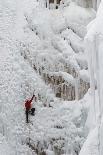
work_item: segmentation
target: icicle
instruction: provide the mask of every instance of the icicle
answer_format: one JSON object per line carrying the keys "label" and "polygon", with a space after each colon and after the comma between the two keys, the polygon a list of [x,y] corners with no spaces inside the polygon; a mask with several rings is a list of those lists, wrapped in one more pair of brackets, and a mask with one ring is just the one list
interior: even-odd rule
{"label": "icicle", "polygon": [[66,93],[67,87],[65,83],[65,95],[64,93],[65,97],[65,101],[67,97]]}
{"label": "icicle", "polygon": [[97,0],[97,8],[98,10],[101,0]]}
{"label": "icicle", "polygon": [[102,109],[103,111],[102,106],[102,98],[103,94],[101,93],[101,89],[100,82],[103,82],[101,81],[100,80],[100,64],[99,60],[100,62],[99,58],[100,59],[99,55],[100,57],[99,52],[100,52],[98,46],[99,48],[99,35],[96,35],[95,38],[95,50],[96,48],[95,57],[95,68],[96,72],[97,84],[98,91],[99,101],[99,107],[100,119],[101,121],[102,113]]}
{"label": "icicle", "polygon": [[63,98],[63,84],[61,82],[61,98]]}
{"label": "icicle", "polygon": [[[102,155],[103,153],[103,148],[101,144],[102,144],[102,133],[101,129],[103,128],[101,125],[103,124],[101,123],[103,114],[102,115],[103,108],[102,103],[103,99],[102,95],[103,97],[103,89],[102,85],[99,84],[102,83],[102,79],[101,79],[103,76],[101,68],[102,70],[103,68],[101,67],[103,67],[101,63],[102,56],[103,54],[102,55],[102,50],[99,49],[100,41],[100,35],[97,34],[95,37],[95,50],[96,48],[95,57],[95,68],[96,72],[97,84],[98,91],[99,101],[99,119],[97,120],[98,122],[98,140],[99,142],[98,147],[99,155]],[[102,40],[103,42],[103,38],[102,36]]]}
{"label": "icicle", "polygon": [[97,0],[92,0],[92,4],[94,9],[97,10]]}
{"label": "icicle", "polygon": [[87,47],[86,52],[88,56],[88,62],[90,77],[90,87],[92,99],[92,103],[89,114],[91,119],[92,119],[93,124],[92,125],[91,127],[96,124],[96,113],[95,98],[95,86],[94,71],[94,53],[93,52],[95,51],[94,46],[94,42],[92,41],[93,42],[88,41],[88,40],[87,38],[85,44],[86,46],[84,47]]}
{"label": "icicle", "polygon": [[50,8],[49,1],[50,0],[46,0],[48,10]]}
{"label": "icicle", "polygon": [[54,8],[56,8],[57,0],[54,0]]}
{"label": "icicle", "polygon": [[79,100],[79,72],[75,79],[75,99],[78,100]]}

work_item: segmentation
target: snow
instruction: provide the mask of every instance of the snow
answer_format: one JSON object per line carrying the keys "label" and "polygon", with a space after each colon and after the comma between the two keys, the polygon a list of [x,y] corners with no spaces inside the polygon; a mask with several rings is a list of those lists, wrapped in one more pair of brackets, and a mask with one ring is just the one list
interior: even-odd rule
{"label": "snow", "polygon": [[[32,25],[31,26],[35,27],[40,34],[41,32],[41,37],[45,37],[44,38],[48,36],[48,38],[52,35],[53,31],[54,33],[58,33],[67,27],[69,27],[69,23],[72,24],[74,23],[85,26],[95,17],[95,14],[93,10],[91,9],[87,10],[78,6],[74,3],[70,3],[70,5],[62,10],[62,9],[55,10],[51,10],[39,8],[35,9],[31,15],[31,17],[28,17],[31,22]],[[43,26],[44,24],[45,26],[45,27]],[[76,15],[75,13],[76,10]]]}
{"label": "snow", "polygon": [[79,155],[85,155],[94,154],[98,154],[98,128],[96,128],[92,130],[88,136],[88,137],[82,149],[82,150]]}
{"label": "snow", "polygon": [[68,20],[67,20],[69,24],[69,19],[71,22],[75,22],[82,25],[82,24],[85,25],[89,22],[94,18],[95,18],[95,14],[93,10],[91,9],[86,9],[75,4],[76,3],[71,3],[69,7],[70,7],[69,10],[67,6],[65,9],[64,17],[66,15],[68,15]]}
{"label": "snow", "polygon": [[[45,67],[44,71],[53,75],[57,74],[65,79],[68,83],[72,83],[74,86],[74,76],[65,71],[64,64],[69,65],[76,70],[81,73],[81,77],[86,78],[87,72],[80,69],[85,60],[83,59],[80,66],[77,61],[77,55],[84,52],[83,34],[81,39],[82,31],[84,35],[86,26],[95,16],[95,12],[91,9],[85,9],[73,3],[63,9],[53,10],[44,9],[39,6],[39,2],[32,0],[1,0],[0,3],[0,93],[0,155],[29,155],[36,154],[27,144],[29,137],[30,139],[31,145],[36,146],[38,150],[44,149],[48,155],[62,152],[66,154],[75,153],[75,151],[79,152],[84,142],[87,135],[85,128],[85,124],[87,116],[88,107],[86,105],[89,101],[90,96],[88,95],[88,100],[85,96],[81,101],[64,101],[55,97],[55,95],[51,87],[45,83],[39,74],[40,68],[42,72],[42,67]],[[36,109],[36,116],[31,118],[31,123],[27,125],[25,123],[25,112],[24,105],[25,99],[30,98],[34,90],[37,97],[37,102],[33,102]],[[79,25],[83,30],[78,29]],[[35,70],[35,63],[38,71]],[[76,10],[77,14],[74,14]],[[73,29],[69,28],[73,26]],[[71,47],[71,43],[72,45],[74,48]]]}
{"label": "snow", "polygon": [[81,68],[82,69],[83,69],[87,70],[88,68],[88,63],[86,58],[86,54],[84,53],[77,53],[76,55],[76,59],[78,63]]}
{"label": "snow", "polygon": [[[36,115],[33,122],[34,122],[33,130],[31,133],[31,142],[36,145],[38,141],[41,144],[45,145],[45,141],[47,143],[46,146],[47,150],[49,145],[50,145],[55,148],[56,144],[59,148],[59,145],[61,145],[61,151],[63,148],[65,152],[66,151],[63,143],[65,143],[64,137],[67,139],[68,143],[68,150],[71,149],[71,145],[76,149],[75,140],[78,144],[78,138],[76,141],[76,139],[78,136],[79,140],[81,138],[79,136],[82,134],[83,130],[79,128],[80,124],[79,124],[82,118],[83,113],[81,113],[82,106],[79,104],[75,103],[77,102],[71,103],[66,102],[62,104],[60,103],[53,108],[41,108],[41,110],[39,112],[37,111]],[[76,108],[76,106],[81,106],[79,107],[81,108]],[[71,144],[71,141],[72,140],[74,144]],[[32,142],[32,139],[34,139],[36,140]],[[76,135],[77,137],[75,137],[73,136]],[[53,143],[53,145],[50,144]],[[59,109],[58,107],[59,104]],[[81,114],[81,119],[80,117]],[[77,125],[77,129],[76,127]]]}
{"label": "snow", "polygon": [[60,71],[58,72],[53,72],[49,74],[52,75],[56,76],[54,75],[59,76],[63,77],[63,78],[65,81],[66,82],[69,84],[72,84],[74,86],[75,85],[73,76],[65,72]]}
{"label": "snow", "polygon": [[[6,141],[6,140],[2,135],[1,133],[0,135],[0,154],[7,155],[7,154],[10,155],[12,154],[12,151],[9,145]],[[6,148],[6,149],[5,150],[5,148]]]}
{"label": "snow", "polygon": [[83,79],[85,81],[90,82],[90,80],[88,70],[84,70],[84,69],[80,71],[80,75],[81,79]]}
{"label": "snow", "polygon": [[[43,98],[44,92],[44,90],[50,100],[51,97],[55,98],[54,97],[54,96],[47,86],[46,88],[45,85],[42,81],[41,79],[41,83],[38,75],[37,77],[37,74],[33,73],[35,74],[32,73],[33,71],[31,67],[29,67],[28,63],[24,62],[23,58],[19,55],[18,51],[15,53],[10,53],[6,48],[4,52],[3,50],[0,54],[2,55],[0,57],[1,61],[0,66],[1,70],[0,79],[0,89],[2,93],[0,94],[1,110],[1,118],[2,122],[1,125],[1,129],[4,128],[4,130],[0,132],[2,132],[6,137],[7,135],[8,143],[10,143],[11,145],[12,140],[15,144],[16,136],[15,133],[14,134],[11,132],[15,132],[15,131],[16,126],[17,127],[19,123],[19,126],[21,130],[24,124],[25,124],[23,104],[26,97],[30,97],[31,96],[34,89],[36,89],[35,93],[37,94],[39,93]],[[21,131],[23,132],[22,135],[22,137],[24,133],[25,135],[25,131]],[[45,94],[45,98],[42,100],[45,100],[46,96]],[[11,131],[8,129],[12,129]],[[13,139],[13,135],[14,137],[14,139]],[[14,54],[16,55],[15,57]],[[9,106],[9,110],[8,108]]]}
{"label": "snow", "polygon": [[80,53],[78,52],[83,52],[84,50],[84,44],[83,40],[70,29],[62,32],[62,37],[67,39],[69,43],[70,43],[72,48],[73,48],[74,51]]}

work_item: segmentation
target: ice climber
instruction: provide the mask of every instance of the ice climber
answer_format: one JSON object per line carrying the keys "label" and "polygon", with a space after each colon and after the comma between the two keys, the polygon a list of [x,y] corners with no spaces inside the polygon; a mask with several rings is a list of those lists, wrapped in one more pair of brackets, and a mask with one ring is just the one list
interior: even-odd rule
{"label": "ice climber", "polygon": [[36,97],[33,93],[33,95],[31,99],[27,99],[25,103],[25,108],[26,112],[25,110],[26,118],[26,123],[30,123],[29,122],[28,116],[30,112],[31,115],[34,115],[35,109],[36,108],[32,108],[32,102],[34,98],[34,96],[36,101]]}

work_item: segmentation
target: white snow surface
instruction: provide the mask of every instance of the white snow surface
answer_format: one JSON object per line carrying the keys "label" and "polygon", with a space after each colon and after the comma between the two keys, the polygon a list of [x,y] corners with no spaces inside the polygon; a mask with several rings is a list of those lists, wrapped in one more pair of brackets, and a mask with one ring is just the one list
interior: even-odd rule
{"label": "white snow surface", "polygon": [[[42,8],[38,8],[33,11],[29,18],[31,26],[35,27],[40,34],[41,32],[41,38],[43,38],[51,36],[53,32],[56,33],[58,33],[70,25],[70,26],[76,24],[76,27],[82,26],[86,26],[94,17],[95,19],[95,12],[91,9],[86,9],[76,5],[76,4],[72,2],[69,6],[63,9],[54,10],[50,10]],[[43,26],[44,24],[45,26],[45,27]]]}
{"label": "white snow surface", "polygon": [[98,153],[98,142],[99,144],[98,139],[98,128],[96,128],[92,130],[88,136],[86,141],[79,155],[83,155],[96,154],[97,155]]}
{"label": "white snow surface", "polygon": [[[63,52],[63,56],[68,56],[67,62],[69,59],[77,69],[79,68],[76,61],[74,52],[71,47],[67,47],[67,42],[64,43],[65,47],[60,46],[59,42],[63,42],[62,37],[59,38],[59,33],[63,30],[68,27],[69,22],[74,24],[75,22],[79,25],[83,25],[85,27],[90,20],[94,18],[95,14],[93,10],[87,10],[77,6],[73,3],[61,13],[62,10],[52,11],[38,7],[39,3],[35,0],[1,0],[0,3],[0,123],[0,155],[32,155],[33,151],[26,145],[26,141],[30,138],[33,145],[41,142],[40,145],[46,141],[47,145],[46,150],[47,148],[48,155],[53,154],[51,147],[55,146],[63,147],[65,153],[73,152],[72,148],[78,150],[82,146],[85,139],[85,134],[84,125],[86,120],[85,111],[89,108],[85,105],[88,105],[88,98],[90,98],[90,95],[86,95],[89,97],[79,101],[69,102],[65,102],[56,98],[52,91],[50,87],[46,85],[38,74],[34,70],[31,61],[35,61],[35,51],[33,54],[33,50],[38,52],[37,56],[43,58],[44,50],[48,56],[48,51],[54,54],[57,54],[55,61],[57,57],[61,58],[61,53],[58,55],[56,50],[52,46],[54,38],[57,40],[58,46]],[[27,126],[25,123],[25,112],[24,105],[25,99],[31,97],[34,90],[36,95],[38,94],[42,97],[40,101],[39,98],[37,103],[34,102],[36,109],[36,116],[30,119],[34,123]],[[28,54],[32,59],[25,60],[21,54],[20,44],[23,42],[26,42],[28,47],[30,44],[34,45],[29,48]],[[39,33],[39,37],[32,33],[30,29],[29,28],[34,28],[33,29]],[[78,49],[78,42],[82,41],[75,36],[73,36],[77,38],[76,47],[74,48]],[[54,137],[57,141],[51,146],[50,143]],[[72,81],[72,77],[71,76],[67,78],[67,74],[63,74],[66,78]],[[29,23],[29,27],[28,29],[28,24],[26,20],[26,16]],[[75,9],[78,12],[75,15]],[[46,104],[46,107],[43,107],[43,104]],[[51,41],[44,40],[45,38],[49,40]],[[57,36],[54,36],[56,32]],[[44,44],[47,43],[47,46]],[[49,60],[50,67],[51,65]],[[51,104],[51,107],[48,105]],[[28,42],[30,43],[28,46]],[[49,45],[49,49],[47,48]]]}

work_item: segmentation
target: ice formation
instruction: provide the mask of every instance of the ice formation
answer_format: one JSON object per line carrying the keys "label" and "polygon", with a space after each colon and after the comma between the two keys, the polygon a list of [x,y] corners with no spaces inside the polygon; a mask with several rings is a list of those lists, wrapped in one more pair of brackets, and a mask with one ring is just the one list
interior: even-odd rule
{"label": "ice formation", "polygon": [[[102,85],[99,87],[99,81],[96,75],[100,75],[99,78],[102,77],[102,64],[101,67],[101,72],[95,74],[96,60],[94,65],[93,60],[90,69],[93,67],[91,79],[89,78],[87,60],[84,52],[85,50],[84,37],[86,33],[86,27],[89,22],[95,18],[95,11],[90,8],[84,8],[84,2],[83,7],[76,5],[79,4],[68,0],[64,0],[64,5],[62,2],[57,10],[45,8],[43,1],[29,0],[1,0],[0,3],[0,123],[0,155],[29,155],[41,153],[45,153],[48,155],[53,155],[70,154],[77,155],[79,152],[87,136],[87,131],[85,126],[90,102],[91,92],[88,90],[90,86],[90,82],[91,80],[92,96],[98,93],[93,90],[97,87],[100,88],[100,102],[102,99]],[[38,100],[37,103],[33,102],[33,103],[36,108],[36,116],[31,119],[31,124],[27,125],[25,123],[25,116],[24,103],[25,99],[31,96],[34,90]],[[96,19],[88,27],[88,29],[96,24],[96,20],[100,18],[101,20],[100,13],[101,15],[103,10],[99,9]],[[92,50],[92,52],[89,58],[96,58],[93,53],[93,44],[90,44],[88,51]],[[93,132],[98,136],[97,127]],[[101,42],[99,42],[99,49],[103,48]],[[94,125],[98,122],[98,118],[95,123],[92,119],[93,125]],[[90,144],[92,140],[92,134],[90,134]],[[101,49],[98,58],[102,56]],[[88,116],[87,125],[89,127],[89,117]],[[96,27],[93,32],[91,29],[90,32],[94,34]],[[96,119],[98,117],[98,113],[96,113]],[[100,130],[102,132],[102,122]],[[102,8],[102,4],[101,2],[100,8]],[[91,108],[93,113],[95,111]],[[88,33],[87,38],[90,36]],[[93,104],[95,99],[93,98]]]}

